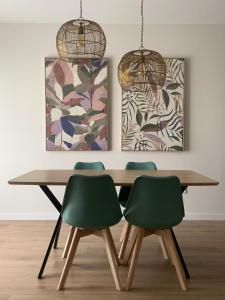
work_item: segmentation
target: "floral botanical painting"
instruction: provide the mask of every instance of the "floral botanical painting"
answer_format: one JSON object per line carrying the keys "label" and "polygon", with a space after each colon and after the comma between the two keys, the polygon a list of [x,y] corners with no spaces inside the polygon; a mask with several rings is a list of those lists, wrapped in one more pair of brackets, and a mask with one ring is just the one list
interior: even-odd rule
{"label": "floral botanical painting", "polygon": [[172,58],[165,58],[166,64],[167,72],[164,86],[156,92],[152,92],[150,85],[140,85],[139,90],[132,91],[127,91],[123,90],[122,95],[122,151],[150,151],[154,150],[163,151],[183,151],[184,139],[184,59]]}
{"label": "floral botanical painting", "polygon": [[78,65],[66,62],[57,58],[45,58],[45,83],[46,105],[46,149],[50,151],[79,151],[108,150],[108,92],[107,69],[107,59],[100,60],[98,59],[85,60]]}

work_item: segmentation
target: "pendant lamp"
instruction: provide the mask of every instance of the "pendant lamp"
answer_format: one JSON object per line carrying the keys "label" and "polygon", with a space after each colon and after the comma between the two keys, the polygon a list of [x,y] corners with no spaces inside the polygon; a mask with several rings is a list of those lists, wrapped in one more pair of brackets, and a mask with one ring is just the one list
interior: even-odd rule
{"label": "pendant lamp", "polygon": [[118,69],[118,79],[122,89],[127,90],[133,90],[131,91],[139,90],[145,88],[147,84],[155,94],[158,89],[162,87],[164,84],[166,76],[166,66],[165,61],[162,56],[158,52],[151,50],[145,49],[143,45],[144,23],[144,17],[143,10],[144,0],[141,0],[141,47],[137,50],[131,51],[125,54],[122,58],[119,64]]}
{"label": "pendant lamp", "polygon": [[77,63],[81,62],[85,59],[92,59],[90,58],[102,59],[104,55],[106,46],[106,40],[105,35],[101,27],[97,23],[83,18],[82,13],[82,0],[80,0],[80,18],[69,21],[62,25],[57,34],[56,41],[57,50],[60,58],[68,62]]}

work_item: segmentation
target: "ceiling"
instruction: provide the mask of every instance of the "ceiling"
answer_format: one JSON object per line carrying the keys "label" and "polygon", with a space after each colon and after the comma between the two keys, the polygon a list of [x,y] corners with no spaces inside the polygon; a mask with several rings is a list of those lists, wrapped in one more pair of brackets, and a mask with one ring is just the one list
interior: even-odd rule
{"label": "ceiling", "polygon": [[[225,24],[225,0],[145,0],[144,6],[145,24]],[[57,0],[0,0],[0,23],[61,23],[79,16],[79,0],[65,0],[63,1]],[[83,0],[83,13],[85,17],[99,22],[103,24],[135,24],[140,22],[140,0]]]}

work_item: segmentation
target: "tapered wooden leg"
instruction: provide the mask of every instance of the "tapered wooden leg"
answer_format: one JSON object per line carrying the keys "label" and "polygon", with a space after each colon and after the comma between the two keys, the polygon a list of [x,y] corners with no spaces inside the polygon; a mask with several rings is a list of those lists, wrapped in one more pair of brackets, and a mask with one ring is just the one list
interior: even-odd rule
{"label": "tapered wooden leg", "polygon": [[168,242],[168,241],[164,236],[163,238],[164,234],[163,232],[162,237],[162,239],[164,243],[167,253],[169,262],[170,262],[173,267],[174,265],[173,258],[171,254],[170,248]]}
{"label": "tapered wooden leg", "polygon": [[113,252],[115,261],[117,267],[119,267],[120,263],[118,258],[118,254],[116,249],[114,241],[112,237],[112,235],[110,229],[108,229],[108,232],[110,240],[112,247]]}
{"label": "tapered wooden leg", "polygon": [[165,259],[168,259],[168,254],[167,249],[165,243],[163,239],[163,237],[159,236],[159,240],[161,247],[163,255]]}
{"label": "tapered wooden leg", "polygon": [[[171,265],[173,265],[174,267],[173,259],[171,255],[170,250],[168,243],[168,239],[165,238],[165,234],[164,230],[157,230],[153,232],[155,234],[159,236],[159,239],[163,253],[164,257],[170,261]],[[164,254],[164,250],[165,248],[165,252]],[[165,256],[166,254],[167,258]],[[162,245],[161,243],[162,241]]]}
{"label": "tapered wooden leg", "polygon": [[61,276],[57,289],[58,290],[63,290],[65,285],[66,280],[71,266],[73,262],[74,256],[76,252],[77,248],[80,238],[79,229],[77,228],[75,228],[75,230],[71,244],[69,251],[68,256],[65,263]]}
{"label": "tapered wooden leg", "polygon": [[115,284],[117,290],[120,291],[123,289],[119,279],[118,273],[116,265],[114,258],[114,255],[112,243],[109,232],[109,229],[103,229],[102,232],[102,236],[104,240],[105,244],[106,251],[107,255],[111,270],[112,274]]}
{"label": "tapered wooden leg", "polygon": [[144,236],[144,232],[145,230],[141,228],[140,227],[137,231],[137,235],[136,240],[134,247],[132,256],[131,261],[131,262],[128,273],[126,284],[126,290],[128,290],[131,288],[135,272],[135,270],[137,263],[142,242]]}
{"label": "tapered wooden leg", "polygon": [[125,219],[122,231],[120,237],[120,242],[122,243],[124,239],[127,229],[127,228],[129,225],[129,224]]}
{"label": "tapered wooden leg", "polygon": [[127,248],[123,262],[124,265],[128,265],[130,260],[131,256],[136,240],[137,234],[137,229],[138,231],[137,227],[135,227],[130,241]]}
{"label": "tapered wooden leg", "polygon": [[124,231],[124,235],[121,246],[119,254],[119,259],[123,259],[124,255],[127,245],[131,229],[132,225],[127,222],[124,224],[126,224],[126,228],[125,228],[126,230]]}
{"label": "tapered wooden leg", "polygon": [[64,249],[62,256],[62,258],[67,258],[68,253],[71,243],[74,233],[75,229],[76,228],[71,226],[70,232],[69,232],[66,243]]}
{"label": "tapered wooden leg", "polygon": [[171,231],[168,229],[167,229],[163,231],[166,233],[163,236],[167,242],[169,249],[170,254],[179,280],[182,290],[187,291],[186,280],[181,263],[172,237]]}

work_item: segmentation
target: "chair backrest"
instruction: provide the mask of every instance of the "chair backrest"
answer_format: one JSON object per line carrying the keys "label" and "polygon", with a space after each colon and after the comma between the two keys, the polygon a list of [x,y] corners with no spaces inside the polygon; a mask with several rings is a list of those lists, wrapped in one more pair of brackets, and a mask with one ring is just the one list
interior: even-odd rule
{"label": "chair backrest", "polygon": [[119,222],[122,216],[114,183],[112,179],[109,175],[93,176],[87,176],[75,174],[76,175],[71,176],[68,182],[65,193],[62,208],[62,217],[65,223],[75,227],[90,229],[97,229],[109,227]]}
{"label": "chair backrest", "polygon": [[78,162],[74,165],[74,169],[90,169],[101,170],[105,170],[104,164],[102,162],[98,161],[99,162]]}
{"label": "chair backrest", "polygon": [[[148,161],[150,162],[128,162],[125,168],[127,170],[157,170],[157,168],[154,162]],[[119,193],[119,203],[120,201],[121,205],[126,206],[126,203],[128,199],[131,189],[131,187],[121,187]]]}
{"label": "chair backrest", "polygon": [[154,162],[148,161],[150,162],[128,162],[125,169],[128,170],[157,170],[157,168]]}
{"label": "chair backrest", "polygon": [[131,191],[124,214],[126,220],[132,224],[140,227],[154,229],[163,229],[170,228],[180,223],[184,216],[184,210],[182,194],[180,182],[177,176],[161,177],[141,176],[136,179]]}

